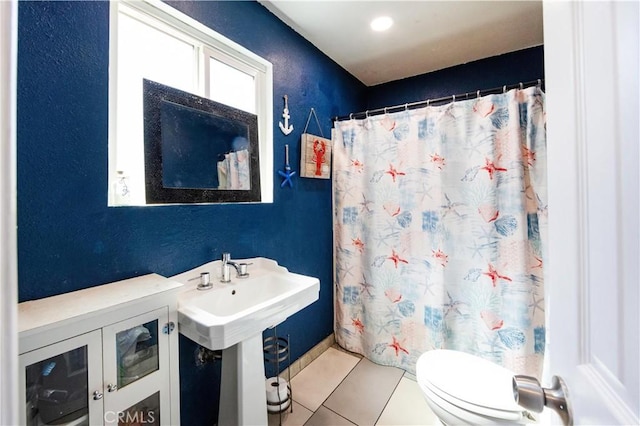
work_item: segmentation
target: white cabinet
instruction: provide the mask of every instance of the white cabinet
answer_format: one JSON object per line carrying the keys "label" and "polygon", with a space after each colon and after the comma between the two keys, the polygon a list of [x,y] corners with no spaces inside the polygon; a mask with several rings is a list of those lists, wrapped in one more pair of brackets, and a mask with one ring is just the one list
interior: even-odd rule
{"label": "white cabinet", "polygon": [[177,294],[182,285],[155,274],[144,276],[57,296],[19,304],[20,360],[20,424],[31,426],[52,424],[61,425],[179,425],[178,339],[177,322]]}

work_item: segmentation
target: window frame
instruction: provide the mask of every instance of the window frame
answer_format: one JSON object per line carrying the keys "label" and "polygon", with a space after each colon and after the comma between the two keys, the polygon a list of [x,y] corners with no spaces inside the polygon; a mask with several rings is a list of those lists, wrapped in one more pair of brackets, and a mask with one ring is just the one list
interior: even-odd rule
{"label": "window frame", "polygon": [[[209,91],[208,75],[209,65],[209,58],[213,58],[254,77],[255,89],[255,113],[258,117],[258,131],[260,166],[261,203],[273,203],[273,110],[273,67],[270,62],[165,3],[155,0],[112,0],[110,3],[109,88],[109,155],[108,161],[109,183],[115,181],[117,174],[116,156],[117,148],[117,92],[118,54],[117,47],[119,14],[124,13],[146,24],[194,46],[195,81],[196,87],[194,95],[208,97]],[[110,183],[108,190],[108,206],[119,206],[115,201],[113,187]],[[133,205],[155,205],[135,203]]]}

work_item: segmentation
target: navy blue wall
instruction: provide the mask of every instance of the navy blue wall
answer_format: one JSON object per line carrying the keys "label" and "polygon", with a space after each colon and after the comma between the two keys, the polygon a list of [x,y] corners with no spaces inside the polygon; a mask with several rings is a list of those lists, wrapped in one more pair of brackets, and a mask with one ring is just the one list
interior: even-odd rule
{"label": "navy blue wall", "polygon": [[367,109],[373,109],[460,94],[510,85],[544,78],[544,60],[543,47],[539,46],[484,59],[453,67],[392,82],[370,87],[368,93]]}
{"label": "navy blue wall", "polygon": [[[321,282],[320,300],[277,328],[280,335],[290,334],[293,360],[333,332],[331,203],[330,180],[294,178],[294,188],[280,188],[276,169],[273,205],[222,205],[107,208],[109,11],[108,2],[23,2],[19,3],[18,112],[18,213],[19,301],[36,299],[152,272],[169,276],[218,258],[227,250],[236,258],[260,256],[271,258],[295,272],[318,277]],[[175,7],[273,63],[274,87],[274,168],[283,169],[285,142],[290,145],[293,170],[298,170],[300,136],[311,107],[315,108],[325,135],[330,135],[331,117],[365,107],[365,87],[256,2],[205,2],[171,2]],[[186,425],[212,424],[216,420],[219,366],[195,367],[193,354],[197,346],[184,337],[180,339],[182,421]],[[288,94],[294,132],[285,137],[278,129],[284,94]]]}
{"label": "navy blue wall", "polygon": [[[318,277],[321,282],[320,300],[277,328],[280,335],[290,335],[293,360],[333,332],[331,202],[330,181],[294,178],[295,187],[280,189],[276,169],[273,205],[220,205],[107,208],[108,67],[108,27],[109,7],[107,2],[19,2],[18,108],[18,221],[19,301],[37,299],[152,272],[170,276],[220,257],[222,251],[230,251],[235,258],[262,256],[273,258],[292,271]],[[274,168],[283,168],[285,143],[290,145],[293,168],[297,169],[300,136],[311,107],[315,108],[327,137],[330,133],[330,118],[370,108],[397,104],[539,78],[543,73],[541,47],[374,87],[368,89],[255,2],[181,1],[168,3],[270,61],[274,67]],[[186,425],[210,425],[216,421],[220,364],[194,365],[195,343],[180,337],[180,360],[182,423]],[[278,129],[284,94],[288,94],[294,132],[286,138]]]}

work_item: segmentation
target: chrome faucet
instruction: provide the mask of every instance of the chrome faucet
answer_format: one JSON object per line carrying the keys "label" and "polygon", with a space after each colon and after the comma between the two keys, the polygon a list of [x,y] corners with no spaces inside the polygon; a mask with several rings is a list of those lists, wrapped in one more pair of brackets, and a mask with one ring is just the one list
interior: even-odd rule
{"label": "chrome faucet", "polygon": [[245,278],[249,277],[249,273],[247,272],[247,268],[249,264],[245,263],[237,263],[232,261],[231,258],[230,253],[223,253],[222,255],[221,278],[220,282],[227,283],[231,281],[230,271],[230,267],[233,266],[236,270],[236,278]]}

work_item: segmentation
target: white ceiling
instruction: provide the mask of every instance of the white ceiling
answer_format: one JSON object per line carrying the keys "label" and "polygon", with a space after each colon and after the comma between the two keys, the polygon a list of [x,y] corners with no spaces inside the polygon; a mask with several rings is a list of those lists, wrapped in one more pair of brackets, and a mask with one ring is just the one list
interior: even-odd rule
{"label": "white ceiling", "polygon": [[[334,1],[300,0],[294,1],[258,0],[269,10],[340,65],[368,86],[379,84],[445,68],[484,58],[543,44],[542,1],[376,1],[368,0]],[[381,15],[389,15],[395,22],[389,31],[381,33],[373,32],[369,26],[370,20]]]}

